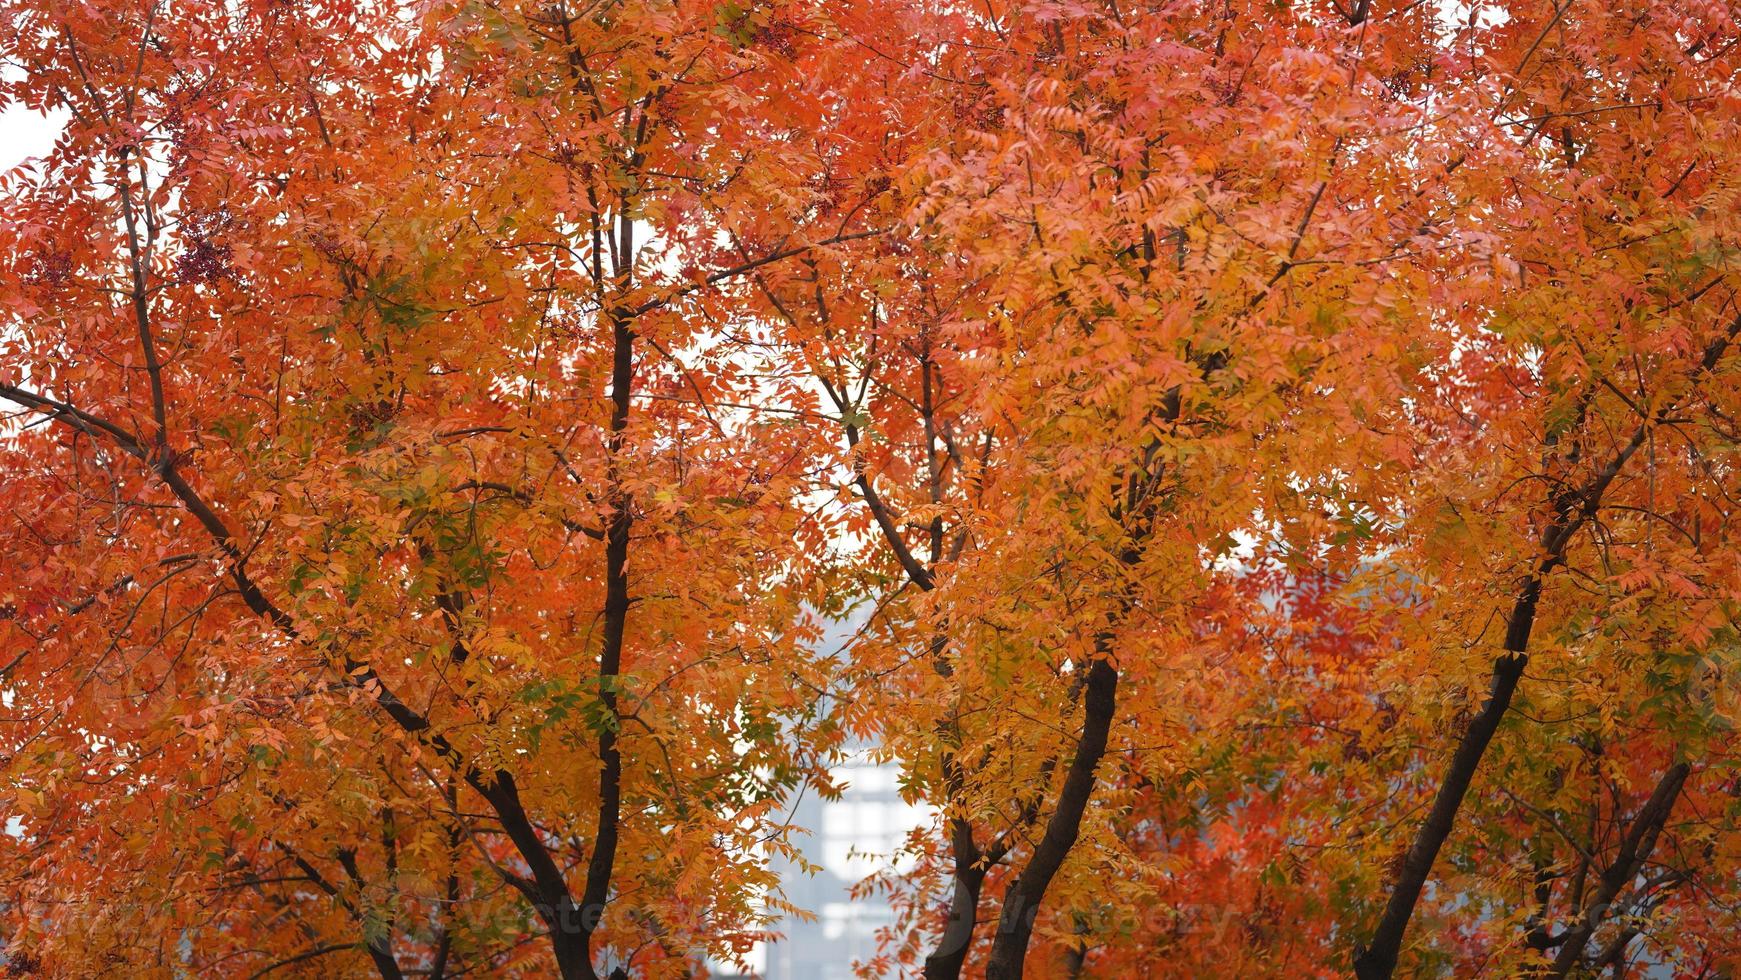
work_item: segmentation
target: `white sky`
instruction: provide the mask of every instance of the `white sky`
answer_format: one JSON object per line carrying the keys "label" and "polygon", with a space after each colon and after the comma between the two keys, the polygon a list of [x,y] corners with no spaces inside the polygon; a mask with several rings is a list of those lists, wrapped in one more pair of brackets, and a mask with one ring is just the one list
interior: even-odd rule
{"label": "white sky", "polygon": [[41,156],[49,150],[62,125],[62,120],[49,118],[18,105],[10,105],[0,108],[0,171],[10,170],[30,157]]}

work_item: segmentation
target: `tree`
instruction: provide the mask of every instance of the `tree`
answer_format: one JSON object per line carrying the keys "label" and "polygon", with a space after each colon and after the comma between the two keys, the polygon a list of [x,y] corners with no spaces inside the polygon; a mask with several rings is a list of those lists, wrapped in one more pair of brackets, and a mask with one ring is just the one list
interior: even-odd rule
{"label": "tree", "polygon": [[[1084,915],[1117,848],[1095,799],[1103,784],[1137,777],[1166,784],[1178,774],[1139,750],[1184,723],[1171,670],[1190,669],[1199,632],[1186,613],[1209,583],[1206,559],[1226,552],[1294,471],[1318,478],[1322,433],[1350,426],[1362,402],[1394,391],[1361,355],[1405,332],[1412,251],[1435,249],[1441,182],[1431,176],[1400,198],[1391,192],[1428,94],[1398,95],[1392,73],[1423,55],[1420,43],[1365,46],[1341,21],[1310,12],[1284,22],[1285,47],[1240,43],[1230,23],[1255,11],[1022,4],[937,28],[972,37],[926,65],[936,112],[955,123],[921,167],[896,185],[913,188],[911,234],[865,245],[888,253],[853,270],[765,274],[770,318],[788,325],[785,373],[809,373],[822,394],[799,408],[839,417],[843,478],[877,611],[856,654],[865,714],[889,718],[883,744],[904,766],[915,794],[941,806],[943,831],[907,894],[913,922],[897,953],[909,959],[927,942],[926,975],[951,978],[978,959],[989,976],[1019,976],[1034,939]],[[1281,116],[1289,125],[1260,133],[1258,121]],[[1399,276],[1395,286],[1373,282],[1375,268]],[[1142,705],[1119,725],[1120,699]],[[1248,74],[1268,79],[1262,90],[1241,87]]]}
{"label": "tree", "polygon": [[[0,874],[7,968],[61,975],[687,976],[746,955],[789,910],[770,860],[797,854],[788,803],[820,791],[848,739],[871,739],[938,819],[908,842],[910,864],[871,879],[900,914],[870,972],[955,976],[1592,974],[1644,961],[1696,977],[1736,964],[1735,485],[1738,30],[1727,4],[1298,2],[720,3],[711,0],[65,5],[6,0],[0,101],[71,116],[49,156],[0,177],[1,546],[18,571],[0,583]],[[844,653],[816,649],[825,618],[863,622]]]}
{"label": "tree", "polygon": [[741,259],[716,238],[770,203],[801,204],[816,160],[801,63],[818,14],[800,6],[735,13],[706,5],[245,8],[147,4],[69,9],[10,6],[12,56],[32,68],[7,97],[74,116],[48,160],[8,176],[6,397],[27,425],[6,442],[8,489],[22,505],[4,532],[30,572],[7,587],[7,629],[24,650],[8,664],[8,793],[22,833],[9,839],[14,947],[52,968],[94,957],[133,969],[254,971],[364,953],[384,977],[425,970],[685,973],[696,954],[739,955],[766,921],[768,847],[786,830],[775,808],[832,738],[812,698],[826,671],[807,650],[804,477],[806,430],[722,422],[713,404],[750,382],[695,344],[731,312],[744,273],[877,231],[851,223],[822,238],[759,242]]}
{"label": "tree", "polygon": [[[1571,5],[1515,5],[1491,35],[1492,60],[1508,68],[1494,100],[1484,160],[1463,171],[1468,195],[1484,201],[1494,274],[1470,278],[1454,312],[1460,362],[1439,393],[1437,430],[1457,450],[1436,457],[1449,463],[1414,474],[1408,536],[1422,535],[1436,612],[1431,629],[1475,647],[1497,643],[1486,692],[1455,725],[1455,748],[1437,781],[1430,810],[1415,831],[1369,945],[1355,961],[1360,976],[1389,976],[1396,969],[1405,929],[1493,739],[1502,730],[1538,646],[1547,643],[1546,662],[1584,685],[1621,684],[1628,711],[1642,711],[1662,686],[1684,683],[1681,668],[1633,678],[1591,658],[1602,645],[1588,630],[1662,646],[1656,657],[1706,650],[1723,618],[1720,585],[1702,556],[1713,543],[1696,529],[1688,542],[1662,540],[1659,528],[1721,526],[1704,508],[1727,493],[1700,418],[1722,418],[1737,325],[1727,273],[1732,236],[1725,208],[1710,206],[1731,196],[1723,164],[1704,156],[1704,114],[1692,106],[1722,98],[1728,48],[1710,44],[1731,28],[1714,7],[1667,16],[1647,8],[1572,9]],[[1677,585],[1650,590],[1671,628],[1647,627],[1626,612],[1638,590],[1666,575]],[[1671,807],[1688,775],[1678,758],[1665,772],[1651,807]],[[1567,941],[1552,968],[1562,976],[1580,954],[1581,941]],[[1584,737],[1600,745],[1612,736],[1599,724]]]}

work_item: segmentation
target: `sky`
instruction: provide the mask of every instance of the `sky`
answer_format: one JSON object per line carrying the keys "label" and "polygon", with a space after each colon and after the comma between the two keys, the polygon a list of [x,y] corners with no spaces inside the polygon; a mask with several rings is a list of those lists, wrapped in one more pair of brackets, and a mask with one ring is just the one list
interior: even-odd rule
{"label": "sky", "polygon": [[0,109],[0,172],[8,171],[30,157],[43,155],[51,148],[53,140],[61,127],[61,120],[53,120],[14,103]]}

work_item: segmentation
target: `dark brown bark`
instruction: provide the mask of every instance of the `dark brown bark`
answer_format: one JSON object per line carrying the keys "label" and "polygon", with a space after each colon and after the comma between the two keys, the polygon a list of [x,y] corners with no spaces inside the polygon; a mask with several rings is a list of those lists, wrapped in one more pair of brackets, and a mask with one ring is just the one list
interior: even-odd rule
{"label": "dark brown bark", "polygon": [[464,777],[490,804],[510,840],[531,872],[531,881],[514,883],[531,902],[548,929],[559,971],[564,980],[594,980],[596,974],[591,964],[588,945],[592,928],[583,925],[588,921],[585,907],[576,904],[563,875],[524,809],[513,776],[504,770],[496,771],[493,782],[485,782],[475,770],[469,770]]}
{"label": "dark brown bark", "polygon": [[[447,835],[447,852],[450,865],[444,882],[443,903],[438,910],[437,938],[429,976],[434,980],[445,980],[452,957],[453,923],[457,920],[461,891],[459,871],[459,856],[464,836],[464,829],[456,816],[450,824]],[[458,802],[457,789],[450,776],[443,788],[443,798],[449,811],[457,813]]]}
{"label": "dark brown bark", "polygon": [[403,975],[385,937],[367,940],[366,948],[372,962],[384,980],[403,980]]}
{"label": "dark brown bark", "polygon": [[1355,957],[1355,971],[1360,980],[1391,976],[1395,969],[1403,933],[1441,847],[1449,835],[1480,760],[1510,705],[1528,660],[1525,650],[1539,600],[1541,584],[1539,576],[1530,576],[1509,617],[1505,649],[1509,652],[1495,660],[1487,700],[1469,723],[1450,761],[1428,816],[1410,845],[1382,918],[1369,946]]}
{"label": "dark brown bark", "polygon": [[1017,980],[1022,976],[1023,964],[1039,909],[1049,885],[1079,838],[1081,822],[1095,784],[1098,766],[1104,754],[1116,708],[1118,674],[1102,641],[1099,658],[1089,667],[1083,697],[1085,724],[1056,805],[1043,836],[1019,877],[1008,889],[986,969],[987,980]]}
{"label": "dark brown bark", "polygon": [[1638,874],[1651,854],[1690,772],[1690,766],[1683,762],[1672,766],[1659,781],[1651,796],[1635,816],[1622,840],[1614,861],[1602,872],[1593,895],[1582,910],[1578,921],[1561,939],[1559,951],[1548,975],[1555,978],[1566,977],[1583,956],[1586,945],[1620,893]]}
{"label": "dark brown bark", "polygon": [[[306,879],[342,907],[359,926],[367,929],[367,918],[360,907],[352,901],[311,863],[282,841],[274,841],[275,846],[286,854],[303,873]],[[391,950],[390,933],[365,938],[362,945],[383,980],[403,980],[403,974]],[[356,864],[354,852],[340,851],[337,859],[361,889],[362,880]]]}
{"label": "dark brown bark", "polygon": [[582,947],[590,950],[591,937],[608,901],[618,840],[621,805],[622,760],[618,743],[618,685],[630,599],[627,568],[632,516],[631,502],[622,487],[617,462],[628,420],[633,372],[633,333],[624,317],[613,317],[612,411],[607,445],[610,452],[611,513],[606,532],[606,591],[602,640],[599,663],[599,698],[604,711],[597,746],[600,763],[600,784],[595,834],[583,891]]}
{"label": "dark brown bark", "polygon": [[973,838],[973,826],[966,820],[955,818],[950,821],[952,855],[954,870],[949,915],[935,948],[925,957],[924,970],[925,980],[955,980],[960,974],[972,946],[980,897],[987,869],[984,865]]}
{"label": "dark brown bark", "polygon": [[[393,925],[391,910],[387,910],[388,916],[380,923],[380,934],[366,937],[365,947],[372,961],[384,980],[403,980],[403,975],[392,951],[391,940]],[[337,855],[339,862],[360,892],[367,886],[358,865],[355,850],[340,849]],[[358,908],[347,905],[368,932],[369,921]]]}

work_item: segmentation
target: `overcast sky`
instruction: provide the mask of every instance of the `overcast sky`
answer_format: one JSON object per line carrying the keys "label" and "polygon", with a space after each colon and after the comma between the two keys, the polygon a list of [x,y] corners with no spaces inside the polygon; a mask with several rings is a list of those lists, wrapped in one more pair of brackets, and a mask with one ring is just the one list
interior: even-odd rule
{"label": "overcast sky", "polygon": [[60,126],[59,121],[54,121],[20,106],[13,105],[0,109],[0,171],[10,170],[28,157],[39,156],[47,152]]}

